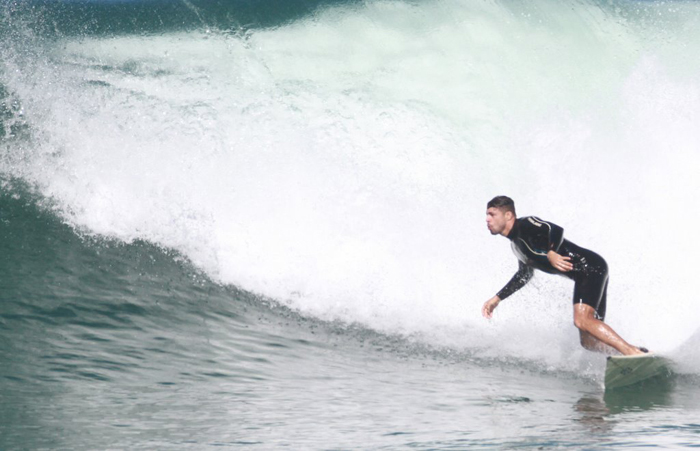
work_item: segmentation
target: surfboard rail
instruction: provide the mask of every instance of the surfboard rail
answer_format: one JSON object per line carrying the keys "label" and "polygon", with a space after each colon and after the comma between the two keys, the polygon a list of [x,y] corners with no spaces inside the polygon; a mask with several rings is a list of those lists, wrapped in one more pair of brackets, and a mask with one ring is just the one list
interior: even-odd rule
{"label": "surfboard rail", "polygon": [[605,380],[604,384],[606,389],[611,389],[629,386],[640,383],[646,380],[669,373],[669,365],[667,360],[661,356],[653,353],[628,356],[608,356],[606,364]]}

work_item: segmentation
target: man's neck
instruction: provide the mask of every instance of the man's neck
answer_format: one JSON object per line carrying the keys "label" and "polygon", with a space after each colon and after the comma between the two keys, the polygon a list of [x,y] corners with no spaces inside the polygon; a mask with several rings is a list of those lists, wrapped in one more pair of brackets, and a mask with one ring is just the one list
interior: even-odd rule
{"label": "man's neck", "polygon": [[502,234],[504,237],[508,238],[515,224],[517,218],[513,218],[513,219],[507,222]]}

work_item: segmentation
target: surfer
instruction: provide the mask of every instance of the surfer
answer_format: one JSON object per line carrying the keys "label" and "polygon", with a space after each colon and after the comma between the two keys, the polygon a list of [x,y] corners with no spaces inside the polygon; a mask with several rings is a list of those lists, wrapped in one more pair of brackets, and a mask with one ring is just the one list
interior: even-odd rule
{"label": "surfer", "polygon": [[519,268],[513,277],[495,296],[484,303],[482,313],[484,317],[491,318],[494,310],[502,301],[526,285],[532,277],[535,268],[547,273],[561,275],[574,281],[574,324],[579,329],[581,346],[589,350],[614,354],[613,349],[624,355],[642,354],[649,351],[629,344],[604,322],[608,279],[608,270],[607,263],[600,255],[576,245],[563,237],[563,228],[550,222],[544,221],[534,216],[517,218],[513,200],[506,196],[498,196],[487,203],[487,226],[492,235],[501,235],[508,238],[519,263]]}

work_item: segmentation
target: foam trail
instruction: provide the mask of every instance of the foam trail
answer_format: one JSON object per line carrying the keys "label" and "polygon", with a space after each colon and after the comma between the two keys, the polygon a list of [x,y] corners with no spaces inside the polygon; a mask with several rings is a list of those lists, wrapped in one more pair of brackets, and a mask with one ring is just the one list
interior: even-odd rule
{"label": "foam trail", "polygon": [[490,324],[479,316],[479,306],[506,282],[516,265],[505,240],[489,237],[484,220],[485,202],[498,193],[515,197],[520,214],[536,214],[565,226],[568,239],[604,254],[611,267],[609,320],[628,339],[663,351],[675,349],[696,331],[700,318],[694,299],[694,269],[686,259],[700,250],[686,230],[698,219],[698,210],[685,199],[699,190],[694,173],[700,141],[700,67],[677,49],[698,50],[698,6],[680,3],[664,10],[657,3],[629,4],[624,11],[590,2],[477,3],[452,0],[414,4],[376,0],[359,6],[326,8],[314,16],[280,27],[250,31],[243,36],[216,32],[175,32],[162,35],[66,39],[41,43],[41,51],[4,50],[3,82],[21,102],[33,135],[31,143],[8,148],[13,155],[3,160],[3,172],[35,182],[68,221],[89,232],[126,240],[143,239],[180,250],[214,278],[277,299],[305,313],[324,319],[358,322],[384,332],[414,335],[433,343],[466,348],[490,348],[495,355],[527,355],[567,369],[581,364],[575,331],[570,324],[570,282],[542,275],[500,309]]}

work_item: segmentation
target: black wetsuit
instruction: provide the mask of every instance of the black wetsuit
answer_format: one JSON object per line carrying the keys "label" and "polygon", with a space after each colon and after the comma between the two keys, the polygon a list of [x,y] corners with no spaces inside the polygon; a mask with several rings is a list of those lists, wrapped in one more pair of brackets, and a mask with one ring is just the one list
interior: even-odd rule
{"label": "black wetsuit", "polygon": [[[608,275],[608,269],[607,264],[601,256],[587,249],[582,248],[563,238],[563,228],[554,224],[532,216],[517,219],[508,236],[512,249],[519,261],[519,269],[513,277],[497,295],[502,301],[528,283],[536,269],[552,274],[558,274],[573,280],[575,284],[573,302],[587,304],[594,308],[598,319],[603,320],[605,316]],[[552,266],[547,257],[547,252],[551,250],[570,259],[575,269],[568,272],[559,271]]]}

